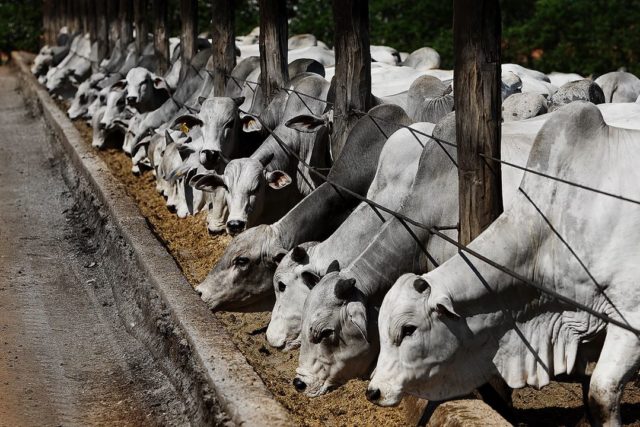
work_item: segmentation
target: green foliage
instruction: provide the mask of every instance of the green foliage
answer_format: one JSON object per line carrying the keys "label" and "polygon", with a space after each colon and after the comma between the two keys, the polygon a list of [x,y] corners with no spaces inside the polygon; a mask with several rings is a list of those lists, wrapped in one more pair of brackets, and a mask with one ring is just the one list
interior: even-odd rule
{"label": "green foliage", "polygon": [[41,4],[41,0],[0,0],[0,51],[7,52],[14,50],[22,50],[37,51],[39,47],[42,25]]}
{"label": "green foliage", "polygon": [[547,72],[554,70],[579,72],[584,75],[597,75],[625,67],[629,71],[640,76],[640,0],[537,0],[529,19],[511,27],[503,28],[504,59],[515,62]]}
{"label": "green foliage", "polygon": [[[640,76],[640,0],[502,0],[503,42],[503,62],[515,62],[547,72],[554,70],[596,75],[623,67]],[[370,22],[370,40],[372,44],[392,46],[401,51],[410,52],[422,46],[431,46],[441,54],[443,68],[453,68],[453,39],[452,34],[453,0],[369,0]],[[0,0],[0,51],[16,49],[38,50],[41,30],[41,0]],[[289,0],[289,34],[312,33],[329,45],[333,44],[333,20],[331,2],[319,0]],[[236,34],[246,34],[259,24],[258,0],[236,0]],[[199,32],[209,32],[211,24],[210,16],[211,0],[199,0]],[[169,0],[170,34],[178,35],[180,31],[179,0]]]}

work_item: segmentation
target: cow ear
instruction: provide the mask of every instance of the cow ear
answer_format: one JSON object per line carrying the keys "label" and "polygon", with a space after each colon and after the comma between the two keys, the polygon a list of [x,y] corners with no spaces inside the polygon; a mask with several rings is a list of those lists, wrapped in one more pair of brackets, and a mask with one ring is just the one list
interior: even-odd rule
{"label": "cow ear", "polygon": [[262,126],[258,119],[250,115],[245,115],[241,118],[242,130],[246,133],[259,132],[262,130]]}
{"label": "cow ear", "polygon": [[155,77],[153,80],[154,87],[157,89],[167,90],[165,91],[170,92],[170,90],[168,84],[167,84],[165,79],[161,77]]}
{"label": "cow ear", "polygon": [[111,89],[112,90],[121,90],[125,89],[127,85],[127,81],[125,80],[120,80],[112,84]]}
{"label": "cow ear", "polygon": [[240,97],[232,98],[234,102],[238,107],[242,105],[244,103],[245,99],[245,97],[241,96]]}
{"label": "cow ear", "polygon": [[226,188],[223,176],[219,175],[216,173],[210,173],[208,174],[197,174],[190,179],[189,184],[193,187],[199,190],[209,192],[213,192],[217,190],[217,188],[222,187]]}
{"label": "cow ear", "polygon": [[279,264],[287,253],[286,249],[280,248],[272,258],[272,261],[277,265]]}
{"label": "cow ear", "polygon": [[333,260],[328,267],[325,274],[327,274],[340,271],[340,265],[338,260]]}
{"label": "cow ear", "polygon": [[282,189],[291,184],[292,180],[290,176],[286,173],[280,170],[276,170],[271,172],[267,172],[265,177],[268,184],[271,188],[278,190]]}
{"label": "cow ear", "polygon": [[190,129],[196,126],[203,126],[203,121],[197,117],[193,115],[189,114],[184,115],[180,116],[173,121],[172,129],[179,130],[186,134],[188,133]]}
{"label": "cow ear", "polygon": [[429,286],[429,284],[423,278],[419,277],[418,278],[417,277],[413,283],[413,285],[414,289],[419,293],[423,293]]}
{"label": "cow ear", "polygon": [[294,117],[285,122],[285,126],[290,128],[301,132],[312,133],[318,131],[318,129],[326,124],[326,120],[322,117],[313,115],[300,115],[295,117]]}
{"label": "cow ear", "polygon": [[165,135],[166,143],[167,145],[175,142],[175,141],[172,136],[168,129],[165,131]]}
{"label": "cow ear", "polygon": [[307,256],[307,253],[304,248],[300,247],[301,246],[298,246],[294,247],[291,253],[291,260],[297,263],[301,263],[304,262]]}
{"label": "cow ear", "polygon": [[358,301],[356,302],[351,302],[347,304],[347,314],[349,319],[356,328],[358,329],[365,341],[369,342],[367,331],[367,321],[366,310],[365,305]]}
{"label": "cow ear", "polygon": [[301,273],[301,276],[305,284],[310,289],[311,289],[321,280],[320,277],[313,273],[311,272],[305,271]]}
{"label": "cow ear", "polygon": [[442,296],[434,299],[430,304],[433,307],[440,318],[446,317],[452,319],[459,319],[461,316],[454,310],[451,299],[447,297]]}
{"label": "cow ear", "polygon": [[355,287],[356,280],[353,277],[348,279],[339,279],[335,287],[334,293],[336,297],[341,300],[345,300],[349,298],[351,294]]}

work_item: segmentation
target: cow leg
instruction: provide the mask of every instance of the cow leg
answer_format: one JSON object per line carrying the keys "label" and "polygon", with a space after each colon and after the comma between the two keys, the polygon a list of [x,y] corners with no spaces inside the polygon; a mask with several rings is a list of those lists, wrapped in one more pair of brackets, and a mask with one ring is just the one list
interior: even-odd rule
{"label": "cow leg", "polygon": [[228,213],[226,198],[226,189],[219,187],[214,192],[208,193],[209,202],[209,211],[207,217],[208,229],[210,233],[215,234],[225,233],[226,229],[226,221]]}
{"label": "cow leg", "polygon": [[624,387],[640,367],[640,338],[627,331],[609,324],[603,348],[592,376],[588,393],[589,399],[589,411],[594,426],[621,426],[620,401]]}

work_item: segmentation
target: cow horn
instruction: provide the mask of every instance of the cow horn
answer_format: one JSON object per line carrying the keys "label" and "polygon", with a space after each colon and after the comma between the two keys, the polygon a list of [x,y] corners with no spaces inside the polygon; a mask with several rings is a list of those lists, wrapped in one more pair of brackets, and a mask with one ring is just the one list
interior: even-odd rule
{"label": "cow horn", "polygon": [[415,290],[419,293],[423,293],[429,286],[429,285],[424,279],[419,277],[413,282],[413,286]]}
{"label": "cow horn", "polygon": [[340,266],[338,261],[337,260],[333,260],[328,267],[326,273],[324,274],[328,274],[334,272],[339,272],[340,270]]}
{"label": "cow horn", "polygon": [[296,262],[297,263],[303,263],[307,256],[307,253],[304,248],[303,248],[299,246],[295,246],[292,251],[291,256],[292,261]]}
{"label": "cow horn", "polygon": [[265,158],[260,161],[264,168],[265,167],[273,160],[274,154],[273,153],[269,153],[266,158]]}
{"label": "cow horn", "polygon": [[335,291],[335,296],[339,299],[344,300],[348,299],[349,296],[354,288],[356,281],[353,277],[348,279],[339,279],[336,284]]}

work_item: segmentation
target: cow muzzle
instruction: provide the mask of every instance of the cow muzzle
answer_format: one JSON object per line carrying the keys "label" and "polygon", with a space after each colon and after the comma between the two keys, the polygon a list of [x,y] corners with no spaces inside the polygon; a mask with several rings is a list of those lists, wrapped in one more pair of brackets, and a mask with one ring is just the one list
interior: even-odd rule
{"label": "cow muzzle", "polygon": [[220,156],[218,151],[210,150],[200,150],[200,163],[206,168],[211,170],[215,167],[217,163]]}
{"label": "cow muzzle", "polygon": [[246,223],[245,221],[237,220],[231,220],[226,223],[228,234],[234,235],[238,234],[243,231],[244,231],[246,227]]}
{"label": "cow muzzle", "polygon": [[126,100],[128,105],[133,106],[138,102],[138,98],[133,96],[130,96],[126,98]]}

